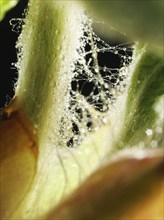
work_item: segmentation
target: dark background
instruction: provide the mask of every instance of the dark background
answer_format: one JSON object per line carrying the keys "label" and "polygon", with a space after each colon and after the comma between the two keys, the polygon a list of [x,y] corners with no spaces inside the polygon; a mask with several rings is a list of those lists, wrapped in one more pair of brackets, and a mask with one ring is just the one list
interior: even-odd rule
{"label": "dark background", "polygon": [[23,0],[18,3],[16,7],[15,7],[7,13],[5,17],[0,23],[0,74],[0,108],[4,107],[10,101],[14,94],[14,83],[16,82],[17,76],[17,71],[12,64],[12,63],[16,63],[17,59],[15,45],[19,34],[14,31],[12,31],[12,28],[10,24],[10,20],[13,18],[21,18],[28,1],[27,0]]}

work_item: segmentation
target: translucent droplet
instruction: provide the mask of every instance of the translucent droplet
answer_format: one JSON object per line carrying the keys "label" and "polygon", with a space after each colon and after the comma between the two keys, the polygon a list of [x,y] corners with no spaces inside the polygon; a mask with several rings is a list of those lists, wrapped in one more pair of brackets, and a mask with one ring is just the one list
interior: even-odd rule
{"label": "translucent droplet", "polygon": [[147,136],[149,136],[153,134],[153,131],[151,129],[147,129],[146,132]]}
{"label": "translucent droplet", "polygon": [[106,65],[103,69],[104,72],[108,71],[107,70]]}
{"label": "translucent droplet", "polygon": [[106,82],[104,85],[104,86],[106,89],[110,87],[109,86]]}
{"label": "translucent droplet", "polygon": [[99,71],[97,67],[95,69],[96,74],[97,73],[99,72]]}

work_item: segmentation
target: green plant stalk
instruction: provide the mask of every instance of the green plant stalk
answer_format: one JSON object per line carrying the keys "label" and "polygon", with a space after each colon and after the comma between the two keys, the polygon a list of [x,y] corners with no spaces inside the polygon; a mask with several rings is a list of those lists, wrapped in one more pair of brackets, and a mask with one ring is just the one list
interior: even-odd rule
{"label": "green plant stalk", "polygon": [[136,144],[140,141],[144,139],[145,133],[147,129],[151,129],[159,116],[155,110],[155,107],[158,102],[160,98],[164,93],[164,82],[163,78],[164,68],[163,59],[151,52],[146,48],[148,50],[143,52],[140,59],[135,68],[132,76],[128,91],[128,95],[126,103],[125,114],[122,131],[121,138],[117,147],[122,148],[130,145],[132,146]]}
{"label": "green plant stalk", "polygon": [[[18,63],[19,77],[16,90],[17,102],[18,106],[28,115],[36,127],[38,135],[39,145],[38,167],[35,178],[30,190],[11,218],[18,219],[37,219],[46,214],[57,202],[64,194],[77,185],[79,172],[78,168],[73,172],[71,172],[73,168],[72,164],[75,160],[66,160],[62,163],[58,150],[58,135],[56,131],[59,127],[58,123],[61,119],[65,104],[65,97],[71,78],[71,65],[73,61],[77,59],[77,53],[76,49],[79,45],[79,38],[81,35],[81,19],[83,19],[83,13],[81,9],[74,1],[41,1],[31,0],[29,3],[29,11],[25,21],[25,25],[17,43],[17,47],[20,51],[18,55],[19,60]],[[73,175],[68,184],[65,169],[67,169],[67,176]],[[69,150],[65,149],[66,153]]]}
{"label": "green plant stalk", "polygon": [[61,113],[63,106],[65,93],[71,76],[69,73],[70,65],[71,61],[74,59],[78,40],[78,36],[80,27],[76,26],[77,19],[74,16],[74,21],[70,21],[69,18],[74,13],[70,2],[50,1],[39,1],[31,0],[29,4],[30,9],[25,24],[23,31],[18,40],[17,47],[20,51],[18,55],[19,59],[18,63],[19,75],[16,91],[16,95],[18,98],[18,104],[28,115],[36,126],[39,137],[40,144],[46,135],[47,137],[48,129],[52,123],[57,123],[58,118]]}

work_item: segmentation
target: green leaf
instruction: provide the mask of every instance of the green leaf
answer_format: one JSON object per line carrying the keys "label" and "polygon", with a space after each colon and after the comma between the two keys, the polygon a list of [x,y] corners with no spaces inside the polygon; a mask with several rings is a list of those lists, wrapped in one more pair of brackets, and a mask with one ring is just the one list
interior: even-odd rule
{"label": "green leaf", "polygon": [[156,120],[158,115],[155,110],[155,106],[160,97],[164,94],[164,64],[162,59],[156,55],[146,50],[141,57],[133,73],[128,93],[127,103],[125,113],[124,125],[120,143],[119,142],[119,147],[129,146],[127,144],[136,144],[139,140],[141,141],[145,134],[146,129],[152,128]]}
{"label": "green leaf", "polygon": [[0,3],[0,21],[4,18],[5,14],[17,4],[19,0],[1,0]]}

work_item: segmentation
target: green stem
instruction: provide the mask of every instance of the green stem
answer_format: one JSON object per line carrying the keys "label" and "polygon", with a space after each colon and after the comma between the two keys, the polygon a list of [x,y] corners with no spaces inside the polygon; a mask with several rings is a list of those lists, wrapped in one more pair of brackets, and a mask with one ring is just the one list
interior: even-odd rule
{"label": "green stem", "polygon": [[[60,161],[60,156],[58,150],[58,133],[59,123],[63,114],[65,104],[65,95],[72,76],[71,65],[77,58],[77,49],[79,45],[80,38],[82,31],[82,27],[81,22],[83,18],[83,12],[78,6],[75,1],[41,1],[31,0],[29,4],[29,12],[25,22],[25,26],[16,46],[20,49],[18,66],[19,68],[19,77],[16,92],[18,99],[18,104],[27,114],[31,118],[33,123],[36,125],[39,138],[39,154],[37,172],[31,188],[22,202],[14,214],[14,219],[37,219],[46,214],[57,202],[62,196],[67,183],[63,171],[63,165]],[[72,167],[66,160],[69,168]],[[74,182],[69,188],[75,185]]]}
{"label": "green stem", "polygon": [[[76,9],[70,2],[60,1],[37,1],[31,0],[29,6],[30,10],[26,20],[25,26],[17,44],[20,51],[18,64],[19,70],[19,74],[18,85],[16,89],[16,94],[18,97],[18,103],[25,111],[33,121],[37,128],[40,140],[46,136],[48,128],[49,128],[53,117],[53,123],[57,123],[63,107],[65,93],[71,76],[70,71],[70,64],[76,55],[76,48],[78,43],[80,30],[80,25],[76,19],[81,15],[75,16]],[[68,19],[72,16],[71,20]]]}
{"label": "green stem", "polygon": [[144,140],[146,133],[145,133],[147,129],[152,129],[156,121],[159,116],[155,110],[155,106],[160,97],[164,94],[164,86],[163,75],[164,67],[163,60],[159,57],[148,50],[143,53],[137,65],[134,70],[131,81],[129,87],[128,95],[127,99],[125,112],[124,125],[122,131],[121,140],[119,143],[119,147],[123,148],[129,145],[136,145],[139,141]]}

